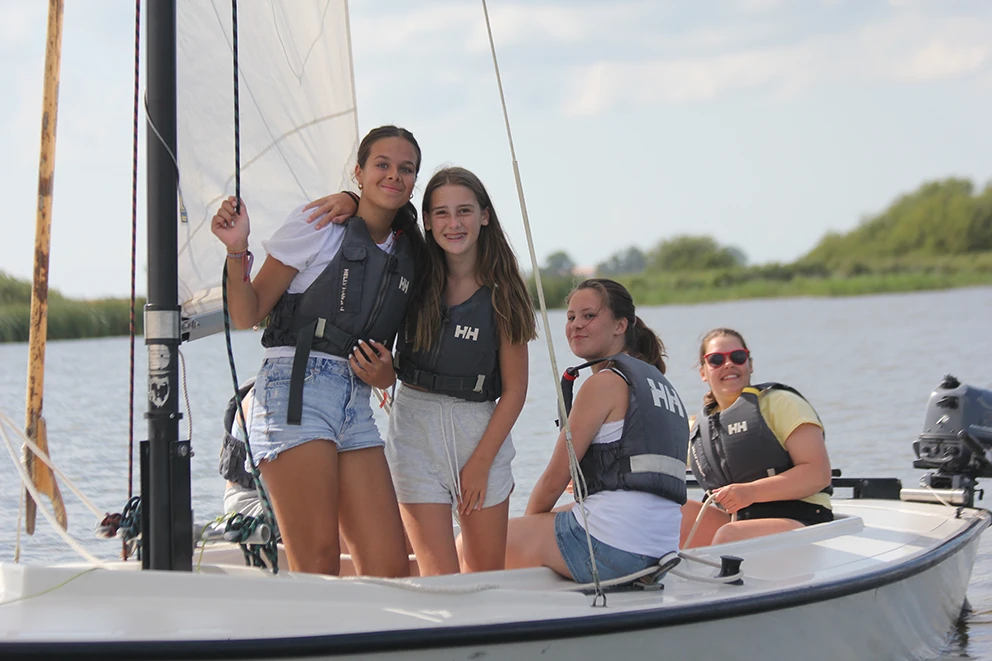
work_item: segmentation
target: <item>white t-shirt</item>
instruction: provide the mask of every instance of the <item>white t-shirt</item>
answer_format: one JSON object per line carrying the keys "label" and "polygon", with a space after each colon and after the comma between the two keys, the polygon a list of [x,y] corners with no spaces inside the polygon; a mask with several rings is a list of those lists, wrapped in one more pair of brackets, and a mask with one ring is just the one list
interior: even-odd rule
{"label": "white t-shirt", "polygon": [[[269,256],[298,271],[285,293],[292,294],[303,293],[325,269],[340,249],[345,235],[345,225],[331,224],[319,230],[314,225],[306,222],[310,212],[304,212],[302,205],[292,211],[284,223],[262,244]],[[293,356],[296,348],[291,346],[268,347],[265,351],[265,358]],[[391,232],[384,243],[377,246],[391,255],[395,246],[395,235]],[[312,350],[311,355],[344,360],[346,359]]]}
{"label": "white t-shirt", "polygon": [[[624,490],[598,492],[587,497],[584,502],[590,534],[602,542],[619,549],[652,557],[660,557],[669,552],[678,550],[681,516],[681,507],[676,502],[647,492]],[[618,441],[622,433],[624,420],[604,423],[591,443],[609,443]],[[580,527],[584,527],[582,517],[575,505],[572,511]]]}

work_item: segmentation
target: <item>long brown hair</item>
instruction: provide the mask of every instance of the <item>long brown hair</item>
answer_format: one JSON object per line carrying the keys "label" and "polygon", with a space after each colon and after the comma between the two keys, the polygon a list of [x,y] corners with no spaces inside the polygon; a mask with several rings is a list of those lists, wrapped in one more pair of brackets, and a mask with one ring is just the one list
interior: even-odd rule
{"label": "long brown hair", "polygon": [[[477,245],[476,278],[481,284],[490,287],[499,335],[515,344],[523,344],[536,338],[535,317],[531,300],[520,272],[516,258],[502,229],[488,193],[479,178],[469,170],[459,167],[447,167],[435,173],[426,186],[423,197],[422,213],[425,219],[429,217],[433,192],[444,185],[458,185],[469,189],[475,196],[482,213],[488,210],[488,224],[481,226]],[[437,243],[430,232],[425,232],[426,262],[421,301],[414,324],[414,351],[424,351],[430,348],[441,328],[443,311],[443,294],[447,277],[447,264],[443,250]]]}
{"label": "long brown hair", "polygon": [[577,290],[592,289],[599,292],[615,319],[626,319],[628,323],[624,338],[624,348],[627,353],[657,367],[663,374],[667,371],[664,359],[668,355],[660,337],[637,316],[631,294],[624,286],[614,280],[603,278],[591,278],[583,281],[576,286],[566,299],[566,303]]}
{"label": "long brown hair", "polygon": [[[709,342],[718,337],[732,337],[738,339],[743,348],[749,351],[748,347],[741,333],[733,329],[722,327],[712,330],[705,334],[701,341],[699,351],[699,365],[702,367],[706,353],[706,348]],[[710,411],[718,405],[711,389],[703,396],[703,407],[705,411]]]}

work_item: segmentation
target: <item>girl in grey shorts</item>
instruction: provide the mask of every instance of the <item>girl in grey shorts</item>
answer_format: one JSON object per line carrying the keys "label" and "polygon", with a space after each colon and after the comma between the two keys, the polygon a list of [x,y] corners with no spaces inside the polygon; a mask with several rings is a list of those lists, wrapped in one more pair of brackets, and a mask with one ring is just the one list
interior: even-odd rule
{"label": "girl in grey shorts", "polygon": [[[513,485],[510,463],[515,453],[509,433],[523,406],[527,387],[528,363],[527,342],[536,336],[531,300],[486,189],[476,175],[462,168],[452,167],[438,171],[426,185],[422,208],[428,254],[423,303],[406,325],[396,359],[398,377],[403,383],[395,398],[389,422],[386,451],[402,515],[422,575],[503,569],[509,500]],[[460,517],[460,558],[453,535],[452,510]]]}
{"label": "girl in grey shorts", "polygon": [[[528,373],[527,342],[536,337],[532,303],[486,189],[476,175],[461,167],[438,170],[425,188],[422,208],[428,254],[420,306],[410,312],[400,335],[395,365],[401,383],[389,419],[386,453],[403,521],[422,575],[493,570],[504,568],[509,497],[514,485],[509,465],[515,453],[509,433],[524,404]],[[319,213],[349,209],[346,193],[335,193],[310,204]],[[456,551],[451,511],[458,515],[461,529],[460,546]],[[335,220],[325,217],[317,226]]]}

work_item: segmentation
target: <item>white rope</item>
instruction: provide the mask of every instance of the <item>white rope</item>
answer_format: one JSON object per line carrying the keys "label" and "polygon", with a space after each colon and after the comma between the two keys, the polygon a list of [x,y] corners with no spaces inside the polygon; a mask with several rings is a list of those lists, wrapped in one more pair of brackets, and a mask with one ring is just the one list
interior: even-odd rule
{"label": "white rope", "polygon": [[80,500],[95,516],[101,519],[105,516],[106,512],[96,507],[52,461],[48,455],[35,443],[20,430],[4,413],[0,412],[0,427],[6,426],[13,430],[15,434],[32,453],[46,465]]}
{"label": "white rope", "polygon": [[710,493],[703,502],[698,513],[693,526],[690,531],[683,545],[684,548],[689,548],[690,543],[694,536],[700,524],[707,507],[710,505],[714,498],[714,494]]}
{"label": "white rope", "polygon": [[193,427],[191,407],[187,387],[187,374],[184,356],[181,350],[177,348],[177,352],[180,360],[180,374],[179,374],[184,403],[187,428],[187,438],[192,439]]}
{"label": "white rope", "polygon": [[[106,566],[104,562],[85,549],[80,542],[70,535],[59,525],[54,515],[44,505],[42,495],[35,486],[19,458],[13,444],[8,435],[8,425],[12,429],[17,429],[4,414],[0,413],[0,435],[17,470],[21,481],[24,486],[38,505],[38,509],[48,521],[56,533],[74,550],[85,559],[95,565],[102,567]],[[43,455],[35,451],[37,456],[42,457]]]}
{"label": "white rope", "polygon": [[935,499],[940,503],[948,507],[957,507],[950,503],[945,500],[940,495],[932,486],[928,485],[924,485],[925,490],[930,491]]}
{"label": "white rope", "polygon": [[16,535],[14,554],[13,562],[17,564],[20,560],[21,543],[23,520],[25,508],[25,492],[19,489],[19,502]]}
{"label": "white rope", "polygon": [[572,442],[571,432],[565,408],[564,398],[559,379],[560,375],[556,359],[540,271],[538,264],[520,176],[497,58],[486,0],[482,0],[487,31],[511,156],[515,181],[539,303],[557,396],[559,411],[569,462],[569,470],[573,485],[573,494],[579,507],[583,522],[591,565],[593,582],[596,587],[597,597],[602,594],[596,560],[593,552],[590,531],[583,504],[586,494],[585,482],[578,468],[578,463]]}

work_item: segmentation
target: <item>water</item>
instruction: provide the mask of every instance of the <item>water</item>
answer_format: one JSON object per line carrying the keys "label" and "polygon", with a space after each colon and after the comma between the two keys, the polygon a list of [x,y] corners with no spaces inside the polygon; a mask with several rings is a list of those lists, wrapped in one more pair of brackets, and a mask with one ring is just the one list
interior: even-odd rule
{"label": "water", "polygon": [[[700,335],[714,326],[730,326],[743,332],[753,353],[757,380],[779,380],[794,386],[810,399],[824,421],[832,464],[847,475],[894,476],[913,487],[921,472],[912,468],[912,442],[919,433],[927,397],[947,372],[964,382],[992,390],[992,287],[948,291],[833,299],[783,299],[644,308],[639,313],[664,339],[669,352],[668,375],[690,409],[698,405],[705,389],[695,366]],[[48,345],[44,408],[52,454],[60,467],[99,508],[119,512],[126,501],[128,466],[128,339],[107,339],[53,342]],[[221,415],[232,389],[222,337],[211,337],[183,347],[192,413],[194,508],[198,522],[220,515],[223,484],[215,469],[222,435]],[[544,337],[531,345],[530,386],[526,405],[514,429],[516,490],[511,500],[511,514],[522,514],[532,485],[548,459],[555,440],[554,387]],[[992,534],[984,535],[968,592],[974,612],[950,632],[945,658],[992,658]],[[27,348],[24,344],[0,345],[0,410],[22,425],[23,419]],[[19,490],[12,462],[0,456],[0,560],[13,559]],[[76,559],[39,515],[36,535],[22,538],[21,561],[36,564]],[[71,532],[91,551],[106,559],[115,559],[120,545],[92,537],[93,517],[63,486]],[[243,379],[257,370],[262,354],[258,335],[247,330],[234,335],[239,377]],[[136,346],[137,415],[135,421],[136,440],[144,437],[145,347]],[[560,370],[575,362],[563,338],[564,314],[557,310],[549,315]]]}

